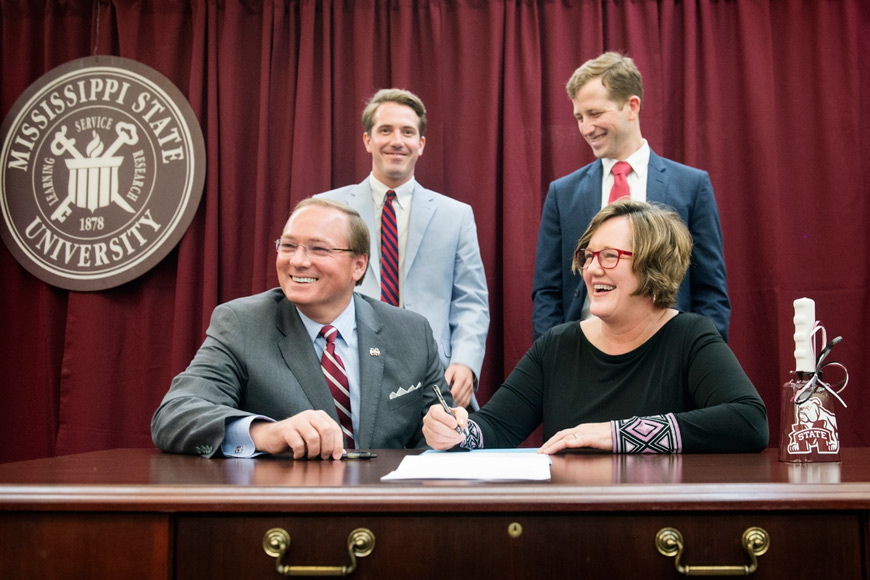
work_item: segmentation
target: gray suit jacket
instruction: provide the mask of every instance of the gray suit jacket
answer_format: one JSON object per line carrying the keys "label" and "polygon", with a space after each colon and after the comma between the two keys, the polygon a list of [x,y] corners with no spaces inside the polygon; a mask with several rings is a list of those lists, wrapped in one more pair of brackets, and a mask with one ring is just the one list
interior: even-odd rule
{"label": "gray suit jacket", "polygon": [[[430,323],[445,367],[452,363],[465,364],[479,378],[484,356],[489,325],[488,292],[485,274],[479,248],[475,221],[471,206],[427,189],[417,183],[412,196],[409,228],[404,260],[403,300],[405,309],[422,314]],[[374,234],[376,230],[371,188],[368,177],[360,183],[317,195],[343,202],[357,210],[366,222],[372,235],[368,270],[358,291],[377,299],[380,295],[380,241]]]}
{"label": "gray suit jacket", "polygon": [[[176,377],[152,419],[152,437],[156,446],[164,451],[198,454],[209,457],[219,453],[227,422],[251,415],[263,415],[279,421],[308,409],[322,409],[338,422],[338,416],[317,355],[296,309],[279,287],[263,293],[222,304],[214,310],[205,340],[187,369]],[[426,447],[422,432],[422,419],[429,407],[438,402],[429,385],[438,384],[448,403],[452,402],[430,327],[424,317],[354,293],[360,366],[360,409],[358,443],[361,448],[403,448]],[[422,387],[391,398],[391,394],[418,384]]]}

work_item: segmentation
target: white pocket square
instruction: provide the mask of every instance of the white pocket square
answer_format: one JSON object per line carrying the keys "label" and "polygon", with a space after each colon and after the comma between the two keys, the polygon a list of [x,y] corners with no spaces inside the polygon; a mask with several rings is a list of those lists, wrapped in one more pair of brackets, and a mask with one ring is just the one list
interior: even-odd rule
{"label": "white pocket square", "polygon": [[421,384],[419,381],[416,386],[411,386],[406,389],[399,387],[397,391],[391,392],[389,396],[390,400],[403,396],[413,391],[421,388]]}

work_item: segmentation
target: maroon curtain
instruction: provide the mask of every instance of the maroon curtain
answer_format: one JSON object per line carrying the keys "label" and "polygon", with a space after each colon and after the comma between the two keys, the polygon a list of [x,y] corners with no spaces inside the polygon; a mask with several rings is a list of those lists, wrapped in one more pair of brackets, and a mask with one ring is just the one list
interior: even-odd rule
{"label": "maroon curtain", "polygon": [[531,343],[531,286],[537,230],[548,183],[594,159],[578,132],[563,85],[577,66],[605,50],[628,51],[644,74],[643,135],[658,154],[710,171],[721,214],[732,304],[730,344],[769,407],[772,446],[779,441],[779,389],[793,365],[792,300],[810,296],[829,335],[845,337],[832,356],[846,365],[853,376],[843,396],[849,407],[837,410],[844,446],[870,444],[868,377],[862,354],[870,343],[870,257],[868,167],[870,88],[870,4],[863,0],[507,0],[487,2],[472,0],[271,0],[0,0],[0,113],[5,116],[21,93],[43,73],[69,60],[94,54],[117,55],[143,62],[167,76],[187,96],[202,125],[209,157],[205,192],[195,219],[177,248],[151,272],[121,287],[94,293],[69,292],[46,285],[24,270],[5,247],[0,252],[0,368],[4,404],[0,414],[0,462],[109,448],[151,446],[149,420],[174,375],[185,367],[201,342],[215,304],[276,286],[272,244],[295,201],[324,190],[360,181],[370,170],[370,158],[362,146],[360,115],[364,101],[378,88],[397,85],[421,95],[429,110],[426,151],[416,170],[421,183],[474,206],[489,287],[492,318],[480,397],[486,401]]}

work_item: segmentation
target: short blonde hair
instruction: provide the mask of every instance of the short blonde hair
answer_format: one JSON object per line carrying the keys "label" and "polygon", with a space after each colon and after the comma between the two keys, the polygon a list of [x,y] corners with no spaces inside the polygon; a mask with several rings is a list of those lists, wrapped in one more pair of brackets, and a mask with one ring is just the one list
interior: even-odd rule
{"label": "short blonde hair", "polygon": [[592,79],[600,77],[602,84],[608,91],[609,98],[622,106],[633,96],[638,96],[643,102],[643,86],[641,74],[631,58],[616,52],[606,52],[598,57],[588,61],[576,69],[566,86],[569,98],[573,100],[581,88]]}

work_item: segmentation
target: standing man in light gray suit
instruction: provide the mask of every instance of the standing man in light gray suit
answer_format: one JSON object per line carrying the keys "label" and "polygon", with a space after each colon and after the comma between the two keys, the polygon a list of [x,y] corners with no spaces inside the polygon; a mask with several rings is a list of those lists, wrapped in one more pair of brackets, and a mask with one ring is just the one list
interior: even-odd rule
{"label": "standing man in light gray suit", "polygon": [[374,298],[382,298],[382,215],[388,195],[396,214],[398,257],[398,306],[424,315],[432,327],[445,370],[445,376],[457,405],[478,407],[473,395],[482,366],[489,323],[488,292],[472,208],[468,205],[422,187],[414,178],[415,165],[425,148],[426,110],[421,100],[411,92],[399,89],[382,89],[372,97],[362,113],[363,144],[372,157],[372,173],[360,183],[329,191],[315,196],[339,200],[356,209],[367,223],[372,234],[369,271],[359,291]]}
{"label": "standing man in light gray suit", "polygon": [[571,267],[577,242],[593,218],[608,202],[615,179],[613,168],[621,161],[630,166],[626,179],[631,199],[665,204],[676,211],[688,227],[693,239],[691,264],[677,294],[677,309],[710,317],[726,342],[731,310],[727,290],[723,243],[718,210],[708,173],[655,155],[641,134],[640,117],[643,94],[642,78],[632,59],[614,52],[607,52],[585,63],[574,72],[566,87],[582,137],[590,144],[597,161],[551,183],[543,209],[537,244],[533,288],[533,338],[537,339],[552,327],[566,322],[581,320],[588,316],[587,291],[581,275],[572,273]]}
{"label": "standing man in light gray suit", "polygon": [[[247,457],[259,454],[292,453],[294,458],[340,458],[346,446],[360,448],[403,448],[426,447],[422,432],[422,417],[437,400],[431,385],[437,385],[448,401],[452,401],[430,326],[423,316],[387,305],[353,292],[366,273],[370,243],[368,228],[357,212],[341,203],[325,199],[305,199],[296,206],[276,244],[276,267],[280,288],[222,304],[215,309],[203,344],[186,370],[177,376],[152,419],[152,437],[158,448],[169,452]],[[320,363],[328,340],[321,335],[327,325],[333,327],[335,355],[340,359],[341,374],[346,375],[345,395],[329,390],[327,362]],[[340,424],[338,399],[348,396],[350,411],[344,432]]]}

